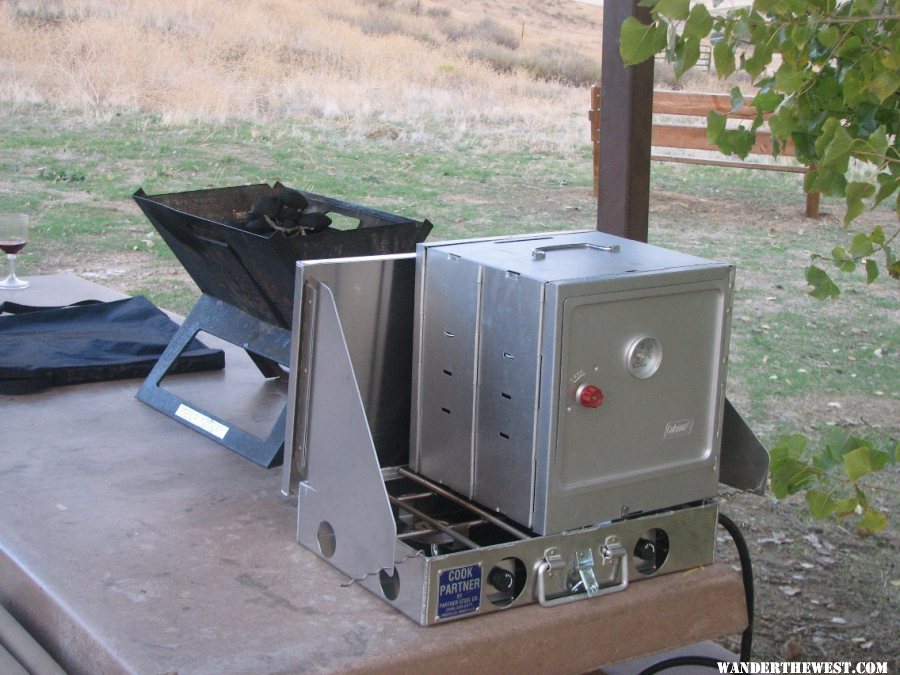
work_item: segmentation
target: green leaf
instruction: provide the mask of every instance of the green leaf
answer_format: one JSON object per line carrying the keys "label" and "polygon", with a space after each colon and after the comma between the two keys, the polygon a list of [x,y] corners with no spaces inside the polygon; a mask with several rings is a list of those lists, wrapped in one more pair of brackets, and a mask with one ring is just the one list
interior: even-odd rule
{"label": "green leaf", "polygon": [[863,513],[857,525],[859,529],[865,532],[874,534],[884,529],[888,523],[888,518],[886,514],[876,509],[869,507]]}
{"label": "green leaf", "polygon": [[900,76],[896,72],[883,70],[885,71],[878,72],[876,76],[869,81],[869,89],[878,99],[880,103],[884,103],[889,97],[895,93],[900,85]]}
{"label": "green leaf", "polygon": [[890,458],[888,453],[868,447],[860,447],[844,455],[844,466],[847,476],[850,480],[855,481],[872,472],[877,471],[884,467],[888,462]]}
{"label": "green leaf", "polygon": [[735,71],[735,63],[734,48],[732,44],[723,39],[714,45],[713,52],[713,56],[715,68],[717,73],[720,78],[724,78],[732,75]]}
{"label": "green leaf", "polygon": [[840,294],[840,290],[825,271],[815,265],[811,265],[806,270],[805,278],[808,284],[813,287],[809,294],[818,299],[823,300],[829,298],[837,298]]}
{"label": "green leaf", "polygon": [[[643,62],[666,47],[666,32],[669,26],[664,22],[646,25],[642,23],[633,17],[627,17],[623,23],[620,35],[620,55],[626,65],[633,65]],[[663,39],[660,43],[660,34]]]}
{"label": "green leaf", "polygon": [[855,257],[866,257],[872,255],[874,252],[874,247],[868,235],[862,232],[858,232],[854,237],[851,243],[850,250],[850,254]]}
{"label": "green leaf", "polygon": [[744,106],[745,100],[740,88],[736,86],[737,87],[732,88],[729,95],[731,106],[731,112],[737,112],[740,108]]}
{"label": "green leaf", "polygon": [[840,127],[840,120],[835,117],[829,117],[822,125],[815,143],[816,154],[820,157],[824,156],[828,144],[833,140],[835,132]]}
{"label": "green leaf", "polygon": [[736,155],[742,159],[746,158],[752,148],[755,141],[755,134],[742,126],[736,129],[726,129],[723,135],[721,146],[724,152],[726,149],[728,153]]}
{"label": "green leaf", "polygon": [[830,167],[825,167],[820,165],[814,170],[810,170],[807,174],[804,180],[804,190],[807,192],[819,192],[826,195],[835,196],[844,196],[847,182],[843,173],[834,170]]}
{"label": "green leaf", "polygon": [[854,35],[845,40],[835,53],[838,56],[844,58],[851,59],[859,55],[862,51],[863,44],[861,39]]}
{"label": "green leaf", "polygon": [[806,78],[806,73],[802,70],[795,70],[791,64],[784,62],[776,72],[775,76],[777,88],[781,91],[787,93],[793,93],[798,91],[801,87]]}
{"label": "green leaf", "polygon": [[808,446],[808,438],[801,434],[794,434],[792,435],[779,438],[770,451],[770,457],[773,462],[788,458],[798,459],[803,456]]}
{"label": "green leaf", "polygon": [[804,49],[814,34],[813,30],[807,22],[802,24],[797,24],[792,28],[790,38],[792,43],[799,49]]}
{"label": "green leaf", "polygon": [[855,263],[853,259],[846,251],[843,246],[837,246],[833,248],[831,253],[833,264],[843,272],[851,272],[855,270]]}
{"label": "green leaf", "polygon": [[825,450],[836,462],[843,463],[843,456],[849,452],[861,446],[866,445],[866,441],[850,434],[843,430],[835,429],[829,436],[827,441]]}
{"label": "green leaf", "polygon": [[[798,121],[794,112],[788,107],[782,106],[770,116],[768,122],[770,130],[773,136],[778,139],[785,140],[791,138],[800,133],[797,123]],[[802,149],[798,146],[798,153]],[[756,99],[754,99],[754,107],[756,104]],[[815,155],[815,150],[813,147],[813,152]]]}
{"label": "green leaf", "polygon": [[709,12],[703,4],[697,4],[691,10],[683,30],[683,37],[688,38],[703,39],[709,34],[713,26],[713,20]]}
{"label": "green leaf", "polygon": [[826,147],[819,165],[820,169],[827,166],[830,170],[846,173],[849,163],[850,153],[853,146],[854,140],[843,126],[839,125],[835,127],[831,140]]}
{"label": "green leaf", "polygon": [[760,90],[752,100],[752,104],[759,112],[773,112],[784,99],[784,95],[770,89],[768,90]]}
{"label": "green leaf", "polygon": [[873,201],[873,208],[886,199],[898,189],[898,180],[889,173],[881,173],[878,177],[879,188]]}
{"label": "green leaf", "polygon": [[[875,188],[872,184],[863,182],[852,182],[847,185],[845,196],[847,208],[844,218],[844,225],[847,225],[864,212],[865,208],[864,199],[869,197],[875,192]],[[864,238],[866,236],[861,233]]]}
{"label": "green leaf", "polygon": [[878,265],[875,261],[870,259],[865,262],[867,281],[868,284],[872,284],[876,280],[879,275],[879,270]]}
{"label": "green leaf", "polygon": [[811,482],[815,474],[815,470],[807,464],[794,459],[787,459],[770,466],[771,488],[774,495],[780,499],[806,488]]}
{"label": "green leaf", "polygon": [[885,236],[883,228],[879,224],[879,226],[874,227],[869,237],[870,241],[875,245],[880,246],[884,245],[885,241]]}
{"label": "green leaf", "polygon": [[831,26],[825,30],[820,32],[817,37],[820,43],[829,49],[834,47],[837,43],[840,37],[840,32],[838,28],[834,26]]}
{"label": "green leaf", "polygon": [[654,16],[663,16],[675,20],[683,20],[688,18],[690,11],[690,0],[659,0],[654,7],[652,11]]}
{"label": "green leaf", "polygon": [[712,145],[719,145],[719,140],[725,130],[726,122],[726,117],[714,111],[709,111],[707,115],[707,140]]}
{"label": "green leaf", "polygon": [[844,74],[842,86],[842,96],[844,104],[850,108],[855,107],[868,96],[869,91],[866,80],[863,76],[862,73],[855,69],[849,69]]}
{"label": "green leaf", "polygon": [[831,498],[829,494],[816,490],[811,489],[807,491],[805,496],[811,516],[816,519],[823,519],[827,518],[834,513],[837,507],[837,502]]}
{"label": "green leaf", "polygon": [[[872,152],[882,155],[887,151],[887,139],[885,135],[878,136],[879,122],[875,117],[879,110],[873,101],[869,100],[860,103],[857,107],[851,123],[851,127],[857,137],[865,139]],[[878,165],[879,161],[866,155],[858,158]],[[884,146],[880,147],[883,140]]]}
{"label": "green leaf", "polygon": [[772,60],[772,50],[763,46],[757,46],[754,51],[753,56],[747,59],[743,59],[742,67],[750,76],[754,80],[762,73]]}
{"label": "green leaf", "polygon": [[887,155],[889,143],[884,125],[882,125],[869,135],[867,140],[872,152],[883,157]]}
{"label": "green leaf", "polygon": [[837,518],[844,518],[854,514],[859,503],[859,501],[853,497],[839,500],[835,501],[835,508],[834,513]]}
{"label": "green leaf", "polygon": [[900,279],[900,261],[895,261],[895,262],[888,264],[887,268],[889,276],[894,279]]}
{"label": "green leaf", "polygon": [[676,79],[680,79],[683,75],[686,72],[696,64],[699,58],[700,50],[700,44],[698,39],[693,38],[682,41],[675,50],[676,58],[674,64],[674,72]]}

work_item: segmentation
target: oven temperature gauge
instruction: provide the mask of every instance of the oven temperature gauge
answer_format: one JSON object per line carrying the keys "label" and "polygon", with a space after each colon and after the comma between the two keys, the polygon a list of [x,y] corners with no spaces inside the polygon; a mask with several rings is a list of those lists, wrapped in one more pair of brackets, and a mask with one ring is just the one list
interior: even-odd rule
{"label": "oven temperature gauge", "polygon": [[662,350],[660,342],[654,337],[643,337],[633,342],[627,351],[626,358],[626,365],[629,372],[638,379],[646,379],[655,374],[661,364],[662,356]]}

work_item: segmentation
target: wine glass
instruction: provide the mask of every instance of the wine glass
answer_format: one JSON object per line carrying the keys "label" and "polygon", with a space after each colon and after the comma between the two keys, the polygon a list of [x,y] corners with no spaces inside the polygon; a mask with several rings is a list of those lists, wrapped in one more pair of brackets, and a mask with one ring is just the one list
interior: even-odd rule
{"label": "wine glass", "polygon": [[26,245],[28,238],[29,219],[27,214],[14,213],[12,214],[0,214],[0,248],[6,255],[9,265],[9,274],[4,280],[0,281],[0,290],[9,290],[24,289],[30,287],[30,282],[18,278],[15,273],[14,263],[16,256]]}

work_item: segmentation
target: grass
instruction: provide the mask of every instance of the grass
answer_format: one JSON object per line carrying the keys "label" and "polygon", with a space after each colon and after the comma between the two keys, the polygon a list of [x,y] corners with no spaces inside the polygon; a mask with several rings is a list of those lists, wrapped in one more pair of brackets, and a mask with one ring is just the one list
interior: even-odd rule
{"label": "grass", "polygon": [[[428,218],[436,224],[433,238],[445,239],[596,227],[596,203],[591,194],[591,153],[587,142],[575,151],[507,140],[499,144],[490,131],[460,137],[456,129],[436,126],[425,143],[406,133],[373,138],[351,125],[296,126],[290,122],[173,125],[152,114],[121,114],[105,122],[84,123],[76,133],[67,114],[46,106],[6,108],[0,118],[2,209],[29,211],[33,220],[32,241],[18,265],[23,274],[71,270],[132,293],[144,293],[160,305],[185,313],[198,292],[129,197],[140,186],[150,194],[280,180],[288,185],[417,218]],[[734,303],[730,394],[768,440],[806,414],[803,425],[825,430],[831,424],[859,423],[865,402],[875,402],[885,412],[865,421],[896,429],[889,405],[899,399],[896,358],[900,343],[897,318],[900,308],[895,282],[882,279],[869,289],[858,277],[843,278],[844,296],[836,303],[823,304],[806,296],[802,272],[810,251],[827,251],[845,235],[839,223],[840,205],[825,199],[824,210],[833,214],[820,221],[804,220],[801,178],[750,171],[653,163],[650,241],[700,255],[727,260],[738,267],[738,288]],[[890,222],[889,210],[864,216],[865,223]],[[810,396],[825,403],[809,411],[796,406]]]}

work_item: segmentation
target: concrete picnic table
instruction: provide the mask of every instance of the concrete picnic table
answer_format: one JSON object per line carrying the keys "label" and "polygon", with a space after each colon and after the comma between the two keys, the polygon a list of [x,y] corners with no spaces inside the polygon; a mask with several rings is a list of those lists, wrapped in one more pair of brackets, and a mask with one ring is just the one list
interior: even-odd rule
{"label": "concrete picnic table", "polygon": [[[26,396],[0,396],[0,602],[70,673],[503,672],[577,673],[737,632],[747,623],[740,573],[723,563],[634,583],[624,592],[549,609],[534,605],[428,628],[417,625],[295,542],[296,502],[280,495],[280,469],[264,470],[134,399],[139,379],[58,388]],[[284,384],[265,382],[240,349],[202,335],[203,341],[226,350],[225,370],[166,378],[186,396],[206,396],[250,424],[263,424],[284,399]],[[123,295],[69,274],[31,277],[32,287],[24,291],[0,291],[0,299],[36,305],[60,305],[87,298],[113,300]]]}

